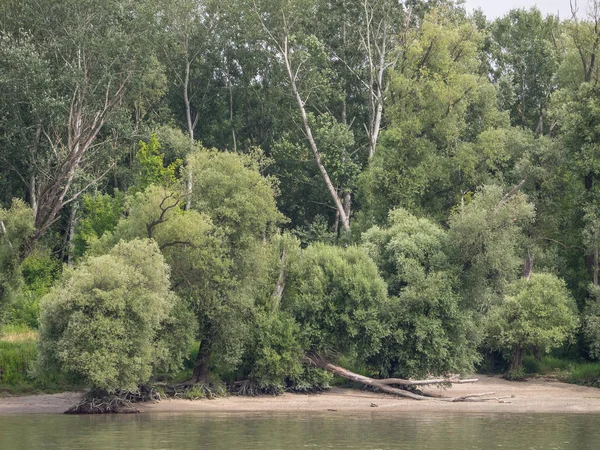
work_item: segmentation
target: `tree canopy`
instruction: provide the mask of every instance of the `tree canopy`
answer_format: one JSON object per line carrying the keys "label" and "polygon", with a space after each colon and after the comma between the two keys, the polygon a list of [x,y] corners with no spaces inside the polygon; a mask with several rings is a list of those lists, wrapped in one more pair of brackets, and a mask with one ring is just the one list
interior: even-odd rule
{"label": "tree canopy", "polygon": [[323,361],[348,363],[371,376],[409,377],[460,373],[482,368],[483,360],[518,371],[524,355],[563,351],[571,358],[600,358],[600,251],[599,78],[600,2],[591,0],[589,12],[565,19],[532,9],[515,9],[493,21],[455,1],[324,0],[109,0],[6,0],[0,4],[0,324],[39,328],[40,371],[56,370],[105,390],[133,389],[139,383],[169,376],[210,393],[224,381],[230,389],[248,393],[319,389],[327,384]]}

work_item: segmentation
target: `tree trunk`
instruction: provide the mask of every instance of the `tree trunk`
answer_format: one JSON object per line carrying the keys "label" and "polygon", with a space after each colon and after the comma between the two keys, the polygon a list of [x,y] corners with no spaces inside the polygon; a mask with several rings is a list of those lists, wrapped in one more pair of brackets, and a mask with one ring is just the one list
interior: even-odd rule
{"label": "tree trunk", "polygon": [[275,311],[279,310],[279,307],[285,286],[286,270],[286,261],[287,257],[286,252],[284,247],[281,252],[280,261],[280,272],[278,280],[276,284],[272,298],[273,298],[273,310]]}
{"label": "tree trunk", "polygon": [[191,169],[188,166],[187,177],[186,187],[187,189],[187,197],[185,207],[185,211],[187,211],[191,210],[192,203],[193,183],[193,177]]}
{"label": "tree trunk", "polygon": [[194,140],[194,129],[198,118],[197,114],[194,120],[192,120],[191,104],[189,98],[189,85],[191,66],[191,62],[188,60],[186,60],[185,72],[185,76],[183,86],[183,94],[185,107],[186,117],[188,132],[189,136],[192,141]]}
{"label": "tree trunk", "polygon": [[229,111],[232,134],[233,149],[234,153],[237,152],[237,142],[235,128],[233,120],[233,102],[232,85],[230,80],[228,78],[229,91],[229,95],[230,111]]}
{"label": "tree trunk", "polygon": [[529,281],[531,275],[533,270],[534,258],[534,254],[530,251],[528,251],[528,254],[524,264],[523,272],[522,273],[522,277]]}
{"label": "tree trunk", "polygon": [[341,201],[324,165],[323,165],[320,152],[312,133],[305,107],[305,103],[300,94],[296,82],[296,76],[292,68],[288,52],[288,37],[285,35],[283,45],[280,49],[292,89],[300,112],[305,133],[313,154],[315,162],[338,211],[341,223],[345,231],[350,231],[350,224],[349,219],[346,215]]}
{"label": "tree trunk", "polygon": [[196,360],[191,382],[195,384],[200,383],[204,383],[208,381],[209,371],[210,356],[211,352],[210,345],[205,341],[201,342]]}
{"label": "tree trunk", "polygon": [[77,218],[77,214],[79,205],[78,202],[74,202],[70,212],[68,233],[67,240],[66,250],[67,254],[67,262],[68,266],[72,267],[73,265],[74,249],[75,251],[74,239],[76,228]]}
{"label": "tree trunk", "polygon": [[534,345],[532,349],[534,357],[538,363],[539,362],[540,362],[542,357],[542,353],[538,345],[535,346]]}
{"label": "tree trunk", "polygon": [[522,368],[523,354],[523,350],[522,346],[519,345],[513,350],[510,367],[510,371],[518,371]]}
{"label": "tree trunk", "polygon": [[427,400],[430,398],[404,390],[392,387],[389,385],[412,386],[418,386],[438,384],[463,383],[472,383],[477,381],[476,379],[466,380],[439,379],[425,380],[408,380],[395,378],[383,379],[375,379],[357,374],[339,366],[333,364],[314,354],[310,354],[306,356],[309,363],[336,375],[357,383],[373,387],[387,393],[417,400]]}
{"label": "tree trunk", "polygon": [[599,282],[599,250],[597,245],[594,250],[594,263],[593,282],[594,286],[598,286]]}
{"label": "tree trunk", "polygon": [[351,213],[351,193],[350,191],[346,191],[345,193],[344,191],[344,209],[345,213],[349,220]]}

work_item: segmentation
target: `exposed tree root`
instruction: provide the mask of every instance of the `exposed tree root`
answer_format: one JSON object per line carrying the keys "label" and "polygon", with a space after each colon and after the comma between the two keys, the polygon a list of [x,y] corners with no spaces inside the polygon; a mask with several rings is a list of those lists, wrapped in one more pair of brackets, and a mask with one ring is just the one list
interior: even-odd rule
{"label": "exposed tree root", "polygon": [[137,391],[118,391],[115,393],[109,393],[103,390],[93,389],[85,395],[81,401],[76,405],[67,410],[64,414],[96,414],[119,413],[135,413],[139,412],[134,405],[136,403],[161,401],[161,395],[153,386],[140,385]]}
{"label": "exposed tree root", "polygon": [[133,405],[131,401],[117,394],[110,394],[104,391],[92,390],[84,396],[84,398],[76,405],[68,409],[64,414],[96,414],[119,413],[135,413],[139,412]]}
{"label": "exposed tree root", "polygon": [[283,394],[287,392],[292,393],[300,393],[305,394],[322,392],[330,388],[327,386],[322,384],[302,385],[286,384],[282,385],[262,385],[252,380],[243,380],[241,381],[237,381],[227,385],[227,389],[230,394],[240,396],[254,396],[269,395],[273,396]]}
{"label": "exposed tree root", "polygon": [[284,386],[278,386],[274,385],[268,386],[262,386],[250,380],[245,380],[232,383],[228,386],[228,390],[232,395],[245,396],[274,395],[278,395],[283,394],[286,390]]}
{"label": "exposed tree root", "polygon": [[205,382],[207,383],[187,383],[176,385],[168,386],[165,391],[166,396],[172,398],[180,398],[194,400],[206,398],[211,399],[225,396],[227,392],[224,385],[216,383]]}
{"label": "exposed tree root", "polygon": [[[360,375],[350,371],[344,368],[333,364],[327,361],[318,355],[312,354],[308,354],[306,358],[308,362],[320,368],[347,379],[379,390],[383,392],[416,400],[432,400],[433,398],[408,391],[408,390],[392,387],[394,385],[407,387],[429,385],[446,385],[464,383],[473,383],[479,381],[476,379],[461,380],[452,378],[447,378],[424,380],[410,380],[394,378],[384,379],[376,379]],[[445,399],[442,401],[467,401],[472,397],[481,397],[494,394],[492,393],[474,394],[454,399]]]}

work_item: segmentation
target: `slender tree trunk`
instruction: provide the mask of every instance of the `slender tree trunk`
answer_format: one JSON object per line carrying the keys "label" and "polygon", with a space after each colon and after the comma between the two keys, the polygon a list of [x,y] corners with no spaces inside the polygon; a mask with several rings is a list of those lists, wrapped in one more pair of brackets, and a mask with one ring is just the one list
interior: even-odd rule
{"label": "slender tree trunk", "polygon": [[75,247],[74,246],[74,240],[76,228],[77,218],[77,214],[79,207],[79,202],[74,202],[70,212],[69,221],[68,236],[66,248],[67,256],[67,263],[71,268],[73,265],[73,260]]}
{"label": "slender tree trunk", "polygon": [[230,116],[231,129],[232,133],[233,151],[237,153],[237,144],[235,128],[233,120],[233,104],[232,85],[230,80],[228,80],[229,90]]}
{"label": "slender tree trunk", "polygon": [[340,217],[339,212],[340,211],[336,210],[335,218],[332,230],[336,235],[337,236],[339,232],[339,227]]}
{"label": "slender tree trunk", "polygon": [[38,210],[38,198],[36,178],[35,174],[32,174],[30,180],[30,205],[33,211],[34,217],[37,216]]}
{"label": "slender tree trunk", "polygon": [[593,278],[593,282],[594,286],[598,286],[599,282],[599,250],[597,245],[596,244],[594,251],[594,259],[593,263],[594,265]]}
{"label": "slender tree trunk", "polygon": [[542,134],[543,136],[543,126],[544,128],[543,121],[544,123],[543,116],[543,111],[540,106],[540,114],[537,127],[536,128],[536,134],[541,136]]}
{"label": "slender tree trunk", "polygon": [[191,208],[192,204],[193,182],[193,177],[192,173],[191,168],[188,167],[187,174],[187,183],[186,181],[187,189],[187,197],[185,207],[185,211],[189,211]]}
{"label": "slender tree trunk", "polygon": [[539,347],[539,346],[535,345],[537,346],[533,346],[532,351],[533,349],[533,354],[537,362],[539,362],[541,361],[542,353]]}
{"label": "slender tree trunk", "polygon": [[279,307],[285,286],[286,270],[286,261],[287,257],[285,248],[283,248],[281,253],[280,260],[280,272],[273,295],[273,310],[275,311],[279,310]]}
{"label": "slender tree trunk", "polygon": [[522,273],[522,277],[529,281],[530,278],[533,270],[534,260],[534,254],[530,251],[528,251],[528,254],[524,264],[523,272]]}
{"label": "slender tree trunk", "polygon": [[351,192],[347,190],[344,194],[344,211],[349,221],[351,214]]}
{"label": "slender tree trunk", "polygon": [[191,62],[188,60],[186,60],[185,69],[185,76],[183,86],[183,94],[186,114],[186,118],[188,131],[189,136],[192,141],[194,140],[194,129],[196,124],[197,118],[196,116],[196,120],[192,120],[191,104],[189,98],[189,83],[191,66]]}
{"label": "slender tree trunk", "polygon": [[[198,118],[198,114],[193,121],[192,118],[191,106],[189,98],[189,84],[191,64],[188,58],[186,61],[184,82],[183,87],[184,102],[186,110],[186,118],[190,143],[190,151],[193,147],[194,143],[194,131]],[[193,184],[192,173],[188,167],[187,182],[187,198],[184,210],[189,211],[191,208]]]}
{"label": "slender tree trunk", "polygon": [[346,216],[343,205],[331,180],[326,169],[323,165],[320,152],[312,133],[305,107],[305,104],[301,97],[296,84],[296,76],[293,71],[291,65],[288,52],[288,37],[285,36],[281,52],[292,89],[295,98],[301,115],[305,133],[313,153],[315,161],[328,190],[339,213],[341,223],[345,231],[350,231],[350,225],[349,218]]}

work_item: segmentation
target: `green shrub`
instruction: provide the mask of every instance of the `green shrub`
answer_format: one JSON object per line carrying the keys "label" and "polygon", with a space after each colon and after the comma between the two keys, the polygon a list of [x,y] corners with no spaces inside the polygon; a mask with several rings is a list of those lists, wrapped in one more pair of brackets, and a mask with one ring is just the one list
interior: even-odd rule
{"label": "green shrub", "polygon": [[62,281],[42,301],[41,307],[38,373],[55,370],[96,388],[111,392],[123,389],[136,389],[138,384],[147,382],[155,368],[172,368],[179,365],[168,360],[179,357],[182,353],[171,351],[171,337],[178,336],[179,345],[185,344],[185,333],[180,334],[176,324],[179,320],[171,313],[177,309],[178,299],[169,289],[169,270],[155,242],[150,240],[136,240],[117,244],[107,255],[89,258],[75,270],[66,271]]}

